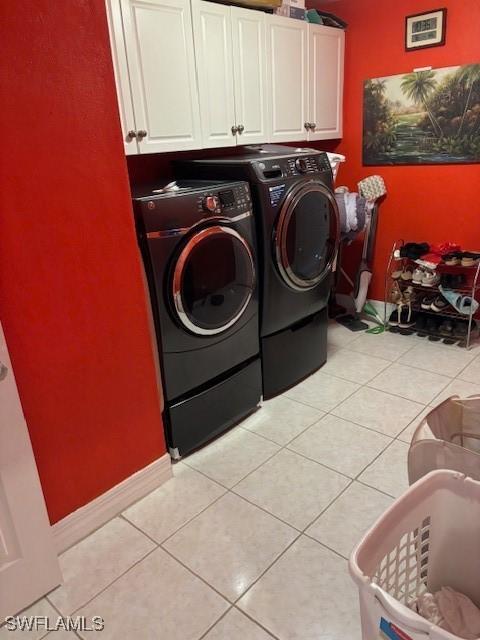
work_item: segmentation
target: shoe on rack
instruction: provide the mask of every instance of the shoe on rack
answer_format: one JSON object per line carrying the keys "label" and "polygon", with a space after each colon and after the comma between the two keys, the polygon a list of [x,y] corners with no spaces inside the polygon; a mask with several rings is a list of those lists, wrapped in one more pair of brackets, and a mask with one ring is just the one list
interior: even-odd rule
{"label": "shoe on rack", "polygon": [[410,328],[414,326],[416,322],[416,314],[412,310],[411,304],[403,305],[400,310],[398,326],[402,329]]}
{"label": "shoe on rack", "polygon": [[423,297],[420,304],[422,310],[423,310],[427,311],[432,310],[432,305],[436,298],[436,296],[434,296],[429,295]]}
{"label": "shoe on rack", "polygon": [[442,257],[442,259],[445,265],[450,266],[455,266],[460,264],[460,259],[457,255],[453,253],[454,254],[447,254]]}
{"label": "shoe on rack", "polygon": [[436,318],[431,317],[427,319],[426,326],[426,332],[429,334],[428,339],[435,342],[440,340],[439,336],[434,334],[438,334],[439,322]]}
{"label": "shoe on rack", "polygon": [[441,284],[439,288],[442,295],[457,312],[467,316],[475,314],[479,307],[479,303],[475,299],[470,296],[459,293],[455,291],[443,288]]}
{"label": "shoe on rack", "polygon": [[459,339],[463,339],[467,337],[468,333],[468,322],[466,321],[456,321],[454,325],[453,331],[453,335]]}
{"label": "shoe on rack", "polygon": [[466,282],[466,278],[464,274],[459,274],[445,273],[441,275],[441,283],[445,288],[452,289],[456,289],[460,288],[464,286]]}
{"label": "shoe on rack", "polygon": [[440,282],[441,279],[439,274],[434,271],[425,271],[423,276],[422,279],[422,286],[427,287],[432,287],[437,286]]}
{"label": "shoe on rack", "polygon": [[414,289],[412,286],[408,286],[402,293],[404,303],[410,304],[415,301],[416,297],[416,294]]}
{"label": "shoe on rack", "polygon": [[389,318],[388,323],[389,325],[394,327],[399,325],[400,317],[400,313],[401,305],[400,305],[392,311]]}
{"label": "shoe on rack", "polygon": [[445,319],[440,325],[438,331],[441,335],[446,337],[450,337],[453,335],[454,325],[453,321],[449,319]]}
{"label": "shoe on rack", "polygon": [[441,296],[436,296],[431,304],[431,310],[438,313],[442,313],[450,307],[449,303]]}
{"label": "shoe on rack", "polygon": [[400,257],[406,257],[415,260],[421,257],[429,252],[430,248],[429,244],[425,243],[415,243],[411,242],[407,243],[400,248],[399,253]]}
{"label": "shoe on rack", "polygon": [[412,282],[415,284],[422,284],[423,279],[425,272],[424,270],[418,267],[414,270],[414,271],[412,275]]}
{"label": "shoe on rack", "polygon": [[400,276],[401,280],[406,281],[410,281],[412,280],[413,272],[411,268],[410,267],[406,267],[401,273]]}
{"label": "shoe on rack", "polygon": [[418,314],[416,318],[415,327],[416,332],[417,330],[417,335],[420,337],[424,337],[427,335],[426,330],[427,317],[426,316],[422,314]]}

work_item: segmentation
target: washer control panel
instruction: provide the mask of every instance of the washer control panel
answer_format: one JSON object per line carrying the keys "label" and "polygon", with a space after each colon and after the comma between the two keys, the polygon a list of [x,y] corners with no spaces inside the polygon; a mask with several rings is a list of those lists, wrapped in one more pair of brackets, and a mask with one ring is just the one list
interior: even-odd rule
{"label": "washer control panel", "polygon": [[250,191],[247,183],[238,183],[238,185],[226,185],[225,188],[221,187],[204,193],[197,198],[197,208],[198,212],[203,214],[202,218],[206,215],[223,215],[227,217],[234,217],[250,211],[252,206],[251,201]]}
{"label": "washer control panel", "polygon": [[138,222],[138,228],[147,234],[147,238],[160,238],[178,235],[203,220],[207,220],[211,217],[220,216],[235,221],[244,219],[252,214],[252,202],[248,183],[243,181],[180,181],[169,185],[169,189],[142,189],[133,199],[135,216]]}

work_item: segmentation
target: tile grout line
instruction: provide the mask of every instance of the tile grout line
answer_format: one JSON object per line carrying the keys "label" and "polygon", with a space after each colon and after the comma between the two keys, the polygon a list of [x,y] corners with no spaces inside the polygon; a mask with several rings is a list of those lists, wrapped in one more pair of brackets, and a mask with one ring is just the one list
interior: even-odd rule
{"label": "tile grout line", "polygon": [[[124,571],[110,582],[93,596],[86,601],[82,604],[77,607],[68,615],[72,615],[76,613],[89,604],[96,598],[104,592],[111,586],[127,573],[134,567],[140,563],[157,550],[158,546],[157,545],[153,548],[140,558],[137,560]],[[49,598],[49,603],[53,605]]]}

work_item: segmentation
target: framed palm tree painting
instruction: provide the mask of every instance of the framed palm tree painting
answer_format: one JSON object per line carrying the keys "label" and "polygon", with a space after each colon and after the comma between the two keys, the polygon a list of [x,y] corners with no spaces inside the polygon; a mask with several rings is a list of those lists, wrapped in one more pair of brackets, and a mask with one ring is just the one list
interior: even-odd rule
{"label": "framed palm tree painting", "polygon": [[467,163],[480,163],[480,62],[460,66],[420,70],[415,72],[367,80],[364,85],[363,146],[363,164],[368,165]]}

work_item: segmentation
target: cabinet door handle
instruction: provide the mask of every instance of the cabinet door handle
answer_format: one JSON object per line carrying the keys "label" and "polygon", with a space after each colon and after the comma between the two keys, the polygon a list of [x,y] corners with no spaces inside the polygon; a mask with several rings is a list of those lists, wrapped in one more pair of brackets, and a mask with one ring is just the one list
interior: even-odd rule
{"label": "cabinet door handle", "polygon": [[314,130],[316,127],[316,123],[310,123],[310,129]]}
{"label": "cabinet door handle", "polygon": [[7,366],[0,362],[0,382],[2,381],[6,378],[8,371],[8,370]]}
{"label": "cabinet door handle", "polygon": [[236,136],[235,135],[239,132],[239,127],[238,127],[234,125],[232,125],[231,129],[232,135]]}
{"label": "cabinet door handle", "polygon": [[140,130],[137,132],[137,136],[139,140],[141,140],[148,135],[146,130]]}
{"label": "cabinet door handle", "polygon": [[129,130],[126,137],[131,141],[133,139],[137,137],[137,132],[134,130]]}
{"label": "cabinet door handle", "polygon": [[239,134],[242,134],[245,128],[243,124],[242,124],[237,127],[237,129]]}
{"label": "cabinet door handle", "polygon": [[311,126],[311,123],[305,122],[304,124],[304,128],[307,130],[309,130]]}

